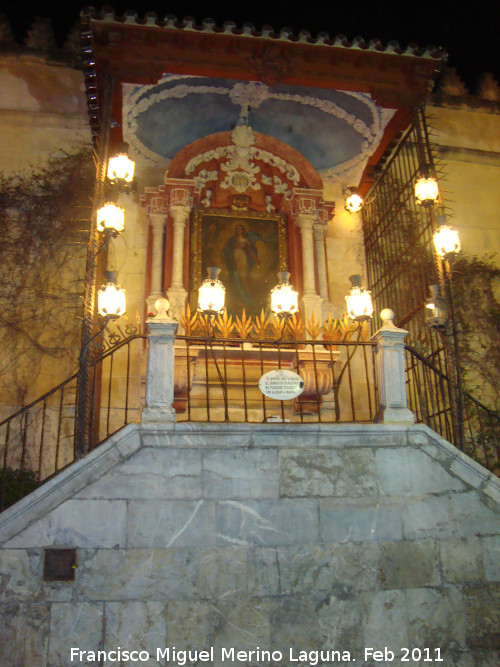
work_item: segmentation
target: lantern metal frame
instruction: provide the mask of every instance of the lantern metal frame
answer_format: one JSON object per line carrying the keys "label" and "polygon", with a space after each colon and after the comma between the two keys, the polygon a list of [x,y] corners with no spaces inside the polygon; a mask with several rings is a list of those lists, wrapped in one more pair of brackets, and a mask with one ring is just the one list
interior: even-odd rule
{"label": "lantern metal frame", "polygon": [[429,328],[444,332],[447,328],[449,321],[449,315],[448,302],[445,296],[442,294],[440,285],[429,285],[430,295],[426,302],[426,308],[432,312],[426,314],[426,324]]}
{"label": "lantern metal frame", "polygon": [[[439,185],[436,177],[427,163],[426,165],[421,168],[419,176],[416,181],[414,186],[414,190],[416,202],[419,205],[432,207],[438,203],[440,198],[440,194]],[[435,196],[424,198],[420,197],[418,193],[423,186],[430,183],[434,183]]]}
{"label": "lantern metal frame", "polygon": [[[286,321],[298,312],[298,292],[293,287],[289,281],[290,277],[290,273],[287,271],[282,271],[277,274],[279,282],[276,286],[271,289],[270,294],[270,306],[272,311],[277,317]],[[273,305],[273,303],[279,294],[288,295],[291,297],[291,301],[293,301],[291,308],[285,309],[279,304]]]}
{"label": "lantern metal frame", "polygon": [[[117,319],[124,315],[126,311],[126,291],[116,282],[116,271],[106,271],[106,280],[107,282],[102,285],[100,290],[98,290],[97,299],[97,308],[100,316],[105,319]],[[99,302],[103,300],[99,296],[106,294],[107,289],[114,287],[117,294],[121,294],[121,299],[123,303],[123,310],[120,305],[120,312],[102,312],[103,309]]]}
{"label": "lantern metal frame", "polygon": [[[207,267],[207,277],[200,286],[198,290],[198,311],[209,316],[214,316],[223,312],[224,306],[226,289],[224,285],[218,277],[221,269],[217,267]],[[222,304],[220,308],[202,308],[200,302],[202,294],[207,288],[217,289],[222,295]],[[208,306],[212,306],[215,302],[211,301]]]}
{"label": "lantern metal frame", "polygon": [[[351,287],[345,298],[346,299],[347,311],[348,317],[354,321],[361,322],[370,320],[374,311],[373,304],[370,291],[366,290],[362,284],[361,276],[357,274],[348,277],[351,283]],[[364,299],[368,305],[368,308],[365,307],[365,314],[350,314],[354,312],[351,303],[354,298],[356,297]]]}
{"label": "lantern metal frame", "polygon": [[[444,216],[440,216],[440,221],[442,224],[438,227],[433,236],[433,242],[435,251],[438,256],[443,259],[452,259],[461,251],[461,245],[458,231],[447,224],[444,223]],[[446,235],[454,239],[450,248],[447,250],[443,238]]]}
{"label": "lantern metal frame", "polygon": [[[112,155],[108,160],[106,168],[106,179],[108,186],[119,191],[125,193],[137,191],[137,182],[135,178],[135,163],[128,154],[129,147],[126,142],[121,142],[117,147],[117,152]],[[112,161],[122,157],[126,158],[132,166],[131,171],[133,176],[129,179],[124,176],[114,176],[112,171],[110,175]]]}

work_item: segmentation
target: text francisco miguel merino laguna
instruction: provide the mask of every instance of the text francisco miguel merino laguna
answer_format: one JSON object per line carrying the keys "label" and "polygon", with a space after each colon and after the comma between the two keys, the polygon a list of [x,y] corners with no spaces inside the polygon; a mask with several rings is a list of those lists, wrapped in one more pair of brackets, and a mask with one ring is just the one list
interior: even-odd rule
{"label": "text francisco miguel merino laguna", "polygon": [[[213,663],[215,654],[214,647],[204,650],[178,649],[174,647],[156,648],[156,655],[151,656],[147,650],[130,650],[119,647],[108,651],[100,650],[94,651],[81,649],[77,647],[70,650],[70,659],[72,663],[85,661],[87,663],[106,661],[111,662],[129,661],[134,662],[146,662],[152,658],[158,661],[163,660],[174,663],[181,667],[191,664],[201,662]],[[349,651],[342,651],[330,649],[314,650],[301,650],[289,648],[287,655],[278,650],[264,650],[257,647],[252,650],[238,650],[234,648],[219,647],[218,652],[220,662],[233,663],[255,661],[272,664],[287,658],[290,663],[307,663],[313,667],[323,662],[349,662],[353,659]]]}

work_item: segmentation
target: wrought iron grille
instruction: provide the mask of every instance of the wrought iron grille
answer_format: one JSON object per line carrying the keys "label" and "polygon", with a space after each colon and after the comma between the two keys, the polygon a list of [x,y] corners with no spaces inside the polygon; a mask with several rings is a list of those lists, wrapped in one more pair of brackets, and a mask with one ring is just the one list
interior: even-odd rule
{"label": "wrought iron grille", "polygon": [[438,162],[435,151],[429,139],[424,109],[420,109],[412,125],[395,148],[389,150],[381,166],[376,182],[368,194],[362,213],[368,284],[371,290],[376,311],[390,306],[395,312],[397,325],[409,330],[407,361],[407,374],[409,407],[415,412],[418,421],[425,423],[490,469],[498,473],[499,458],[497,446],[500,420],[496,414],[471,397],[462,392],[455,326],[446,335],[426,327],[426,302],[431,284],[440,284],[443,280],[442,268],[436,261],[433,245],[433,235],[437,225],[436,207],[417,204],[414,194],[414,184],[423,165],[432,165],[435,170]]}
{"label": "wrought iron grille", "polygon": [[[78,372],[55,388],[21,409],[0,423],[0,510],[20,499],[41,483],[74,461],[78,456],[78,450],[75,446],[76,432],[77,388]],[[90,385],[89,402],[91,406],[86,427],[91,435],[91,447],[95,447],[106,438],[130,422],[139,421],[144,403],[143,363],[145,344],[145,336],[139,334],[128,337],[91,361],[89,368]]]}
{"label": "wrought iron grille", "polygon": [[[377,389],[373,355],[375,344],[370,342],[292,340],[280,341],[258,340],[244,341],[240,338],[217,338],[177,336],[175,351],[175,395],[174,404],[177,414],[177,421],[220,422],[262,422],[267,421],[290,422],[372,422],[377,410]],[[275,400],[267,397],[259,390],[258,383],[261,376],[270,370],[292,370],[301,377],[304,384],[303,393],[293,400]]]}

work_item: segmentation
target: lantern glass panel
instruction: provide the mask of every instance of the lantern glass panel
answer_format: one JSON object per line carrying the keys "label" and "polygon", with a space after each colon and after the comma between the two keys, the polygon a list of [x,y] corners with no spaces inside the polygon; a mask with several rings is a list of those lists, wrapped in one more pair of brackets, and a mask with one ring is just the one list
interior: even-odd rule
{"label": "lantern glass panel", "polygon": [[363,199],[357,194],[352,194],[347,197],[345,205],[346,210],[351,213],[355,213],[360,211],[362,207],[363,203]]}
{"label": "lantern glass panel", "polygon": [[461,248],[458,231],[446,225],[442,225],[436,232],[433,237],[435,249],[438,255],[443,256],[452,253],[458,253]]}
{"label": "lantern glass panel", "polygon": [[431,176],[432,177],[422,177],[417,180],[415,184],[415,197],[419,203],[430,202],[435,202],[439,195],[439,191],[438,184],[435,178]]}
{"label": "lantern glass panel", "polygon": [[369,319],[373,313],[373,306],[370,292],[358,287],[353,287],[346,297],[347,311],[350,318],[356,320]]}
{"label": "lantern glass panel", "polygon": [[120,286],[113,282],[110,282],[102,286],[98,293],[98,312],[103,317],[120,317],[126,312],[126,300],[125,291]]}
{"label": "lantern glass panel", "polygon": [[214,311],[215,312],[220,312],[224,308],[225,294],[225,286],[218,280],[212,280],[208,279],[203,282],[198,291],[198,304],[199,310],[206,312]]}
{"label": "lantern glass panel", "polygon": [[128,183],[132,181],[134,177],[135,163],[129,158],[127,154],[121,153],[110,158],[108,164],[108,170],[107,175],[109,180],[122,180]]}
{"label": "lantern glass panel", "polygon": [[288,284],[279,284],[271,290],[271,309],[276,315],[285,314],[294,314],[298,309],[298,295],[297,291],[293,289],[292,285]]}
{"label": "lantern glass panel", "polygon": [[107,230],[112,230],[118,233],[123,231],[125,224],[125,214],[124,209],[111,202],[107,202],[97,210],[97,229],[99,232],[103,232]]}

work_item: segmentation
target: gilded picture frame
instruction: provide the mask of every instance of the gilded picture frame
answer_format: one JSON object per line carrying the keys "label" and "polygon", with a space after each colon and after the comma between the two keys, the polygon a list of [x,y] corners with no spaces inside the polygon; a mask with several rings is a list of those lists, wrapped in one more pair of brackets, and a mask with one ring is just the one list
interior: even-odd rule
{"label": "gilded picture frame", "polygon": [[259,315],[262,308],[266,309],[269,302],[269,292],[278,282],[277,273],[288,269],[288,245],[285,221],[281,215],[244,210],[205,208],[198,208],[193,211],[190,242],[190,303],[192,309],[197,307],[198,289],[207,274],[207,266],[218,266],[221,270],[219,277],[226,288],[226,299],[225,303],[228,313],[239,316],[244,308],[247,315]]}

